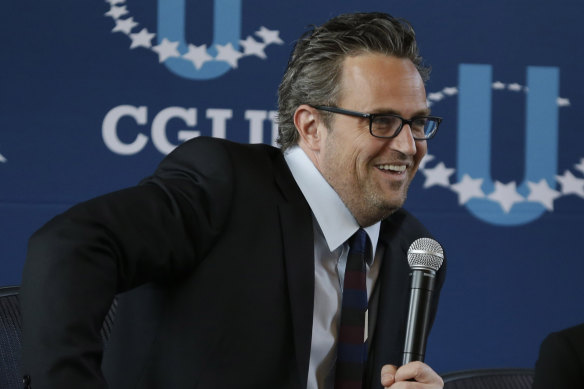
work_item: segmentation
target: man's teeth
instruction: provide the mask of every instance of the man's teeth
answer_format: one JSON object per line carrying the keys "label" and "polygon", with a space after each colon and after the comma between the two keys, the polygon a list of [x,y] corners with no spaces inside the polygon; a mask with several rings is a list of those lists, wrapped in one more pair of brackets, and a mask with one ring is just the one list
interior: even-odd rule
{"label": "man's teeth", "polygon": [[379,165],[379,168],[382,170],[387,170],[399,172],[402,172],[406,170],[406,166],[404,165],[391,165],[387,164],[385,165]]}

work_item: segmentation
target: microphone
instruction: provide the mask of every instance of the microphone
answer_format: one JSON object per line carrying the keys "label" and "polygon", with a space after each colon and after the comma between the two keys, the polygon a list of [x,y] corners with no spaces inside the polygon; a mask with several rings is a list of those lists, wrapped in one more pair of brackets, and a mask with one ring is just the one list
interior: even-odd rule
{"label": "microphone", "polygon": [[442,265],[444,258],[443,250],[440,244],[434,240],[429,238],[419,238],[413,242],[408,250],[407,256],[411,271],[410,275],[411,283],[411,287],[409,309],[403,355],[403,365],[413,361],[424,361],[425,351],[429,327],[430,311],[431,300],[436,278],[436,273]]}

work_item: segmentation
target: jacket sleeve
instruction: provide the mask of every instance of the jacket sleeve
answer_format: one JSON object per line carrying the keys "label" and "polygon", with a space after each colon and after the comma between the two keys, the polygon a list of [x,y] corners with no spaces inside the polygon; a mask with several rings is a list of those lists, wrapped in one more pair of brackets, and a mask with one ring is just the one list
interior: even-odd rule
{"label": "jacket sleeve", "polygon": [[101,388],[106,386],[100,367],[103,350],[100,332],[103,321],[116,294],[149,282],[170,282],[194,270],[198,262],[213,244],[229,212],[232,177],[231,161],[221,144],[207,139],[200,139],[189,142],[178,148],[161,163],[156,173],[138,186],[105,195],[79,204],[51,220],[30,238],[20,295],[23,320],[23,373],[33,388]]}

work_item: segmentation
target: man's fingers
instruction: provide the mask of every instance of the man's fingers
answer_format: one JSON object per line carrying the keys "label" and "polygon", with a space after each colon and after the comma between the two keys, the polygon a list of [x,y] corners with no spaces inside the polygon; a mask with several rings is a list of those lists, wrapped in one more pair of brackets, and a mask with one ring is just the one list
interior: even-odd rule
{"label": "man's fingers", "polygon": [[414,361],[400,367],[395,373],[395,382],[413,380],[420,383],[433,384],[437,387],[442,388],[443,384],[442,378],[432,369],[426,364],[418,361]]}
{"label": "man's fingers", "polygon": [[395,381],[395,376],[397,369],[397,367],[393,365],[384,365],[381,370],[381,382],[382,386],[387,387],[392,386]]}

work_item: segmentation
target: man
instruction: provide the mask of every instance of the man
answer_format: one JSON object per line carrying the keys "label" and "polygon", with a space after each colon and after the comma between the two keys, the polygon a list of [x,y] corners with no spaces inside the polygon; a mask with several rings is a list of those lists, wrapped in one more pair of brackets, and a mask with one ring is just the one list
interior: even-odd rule
{"label": "man", "polygon": [[[22,287],[24,326],[23,358],[25,382],[35,388],[96,388],[109,387],[168,388],[276,388],[414,387],[442,388],[442,379],[426,364],[415,362],[400,367],[408,308],[409,285],[406,251],[413,240],[430,235],[423,226],[402,208],[409,185],[427,149],[427,139],[434,134],[441,119],[429,116],[424,86],[427,70],[422,66],[411,26],[384,13],[342,15],[304,35],[296,45],[279,90],[280,150],[264,145],[243,145],[203,137],[185,143],[163,160],[155,174],[140,185],[80,204],[48,223],[31,238]],[[344,362],[343,307],[343,280],[366,273],[365,303],[359,321],[366,316],[369,324],[361,326],[359,361]],[[101,324],[116,294],[138,288],[126,294],[102,363]],[[344,269],[356,256],[351,237],[357,232],[363,239],[361,266],[367,273]],[[443,284],[445,265],[438,273],[438,290]],[[437,292],[432,302],[432,319],[437,307]],[[347,373],[359,376],[347,385]]]}
{"label": "man", "polygon": [[540,348],[538,359],[535,365],[535,371],[533,385],[533,389],[550,389],[554,388],[571,389],[579,389],[584,387],[584,323],[583,323],[548,334],[542,342]]}

